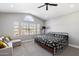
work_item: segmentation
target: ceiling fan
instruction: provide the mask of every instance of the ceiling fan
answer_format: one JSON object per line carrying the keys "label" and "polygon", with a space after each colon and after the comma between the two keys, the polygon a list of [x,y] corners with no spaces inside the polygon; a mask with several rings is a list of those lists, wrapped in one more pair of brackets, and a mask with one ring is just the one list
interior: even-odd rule
{"label": "ceiling fan", "polygon": [[58,4],[54,4],[48,3],[43,3],[45,4],[38,7],[39,8],[46,6],[46,10],[48,10],[48,6],[50,5],[51,6],[58,6]]}

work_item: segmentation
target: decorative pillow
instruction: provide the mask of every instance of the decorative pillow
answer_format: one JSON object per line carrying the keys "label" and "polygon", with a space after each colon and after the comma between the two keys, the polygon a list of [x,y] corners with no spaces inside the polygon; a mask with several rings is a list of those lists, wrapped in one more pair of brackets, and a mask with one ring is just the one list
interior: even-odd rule
{"label": "decorative pillow", "polygon": [[7,43],[10,42],[9,38],[5,37],[3,38],[3,42]]}
{"label": "decorative pillow", "polygon": [[8,47],[7,44],[3,43],[5,42],[0,41],[0,48],[3,48]]}
{"label": "decorative pillow", "polygon": [[10,36],[5,36],[6,39],[7,37],[10,41],[13,40]]}

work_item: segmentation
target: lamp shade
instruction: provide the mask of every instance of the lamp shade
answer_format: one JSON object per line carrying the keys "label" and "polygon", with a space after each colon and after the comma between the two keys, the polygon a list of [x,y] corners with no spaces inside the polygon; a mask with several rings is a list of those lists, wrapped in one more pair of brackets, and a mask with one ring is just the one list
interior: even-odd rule
{"label": "lamp shade", "polygon": [[42,26],[42,29],[46,29],[46,26]]}

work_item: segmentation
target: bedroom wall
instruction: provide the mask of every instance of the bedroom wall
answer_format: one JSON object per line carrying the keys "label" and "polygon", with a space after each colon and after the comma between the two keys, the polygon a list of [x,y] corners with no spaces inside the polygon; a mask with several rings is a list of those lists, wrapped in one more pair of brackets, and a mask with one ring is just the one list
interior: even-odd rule
{"label": "bedroom wall", "polygon": [[[26,36],[14,37],[13,34],[13,28],[14,30],[13,26],[14,28],[14,22],[23,22],[24,21],[24,17],[27,15],[28,15],[30,14],[18,13],[0,13],[0,35],[8,35],[16,39],[16,38],[20,38],[22,40],[28,40],[32,38],[32,36]],[[44,25],[44,21],[40,18],[32,15],[31,14],[29,15],[33,16],[34,20],[34,23],[37,23],[41,25],[42,27]]]}
{"label": "bedroom wall", "polygon": [[74,12],[76,13],[66,14],[68,15],[63,15],[63,16],[52,19],[51,19],[47,21],[46,22],[46,26],[50,28],[46,30],[48,31],[46,32],[65,32],[69,33],[69,44],[77,46],[79,46],[79,12]]}

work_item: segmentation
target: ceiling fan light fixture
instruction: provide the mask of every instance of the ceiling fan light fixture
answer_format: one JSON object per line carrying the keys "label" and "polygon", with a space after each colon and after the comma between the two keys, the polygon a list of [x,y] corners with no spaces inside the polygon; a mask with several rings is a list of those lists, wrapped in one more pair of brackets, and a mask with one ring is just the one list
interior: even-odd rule
{"label": "ceiling fan light fixture", "polygon": [[39,8],[46,6],[46,10],[48,10],[48,6],[58,6],[58,4],[50,3],[43,3],[45,4],[38,7]]}

